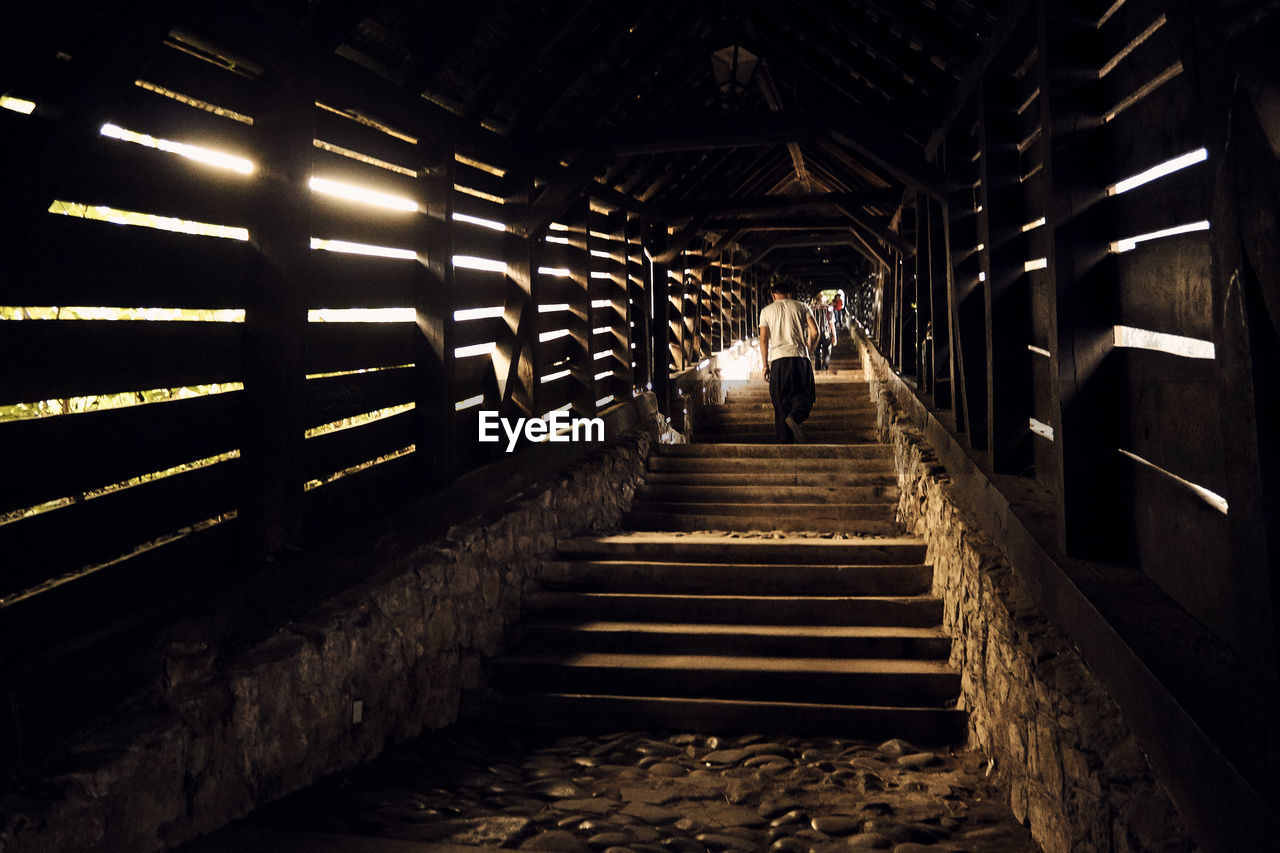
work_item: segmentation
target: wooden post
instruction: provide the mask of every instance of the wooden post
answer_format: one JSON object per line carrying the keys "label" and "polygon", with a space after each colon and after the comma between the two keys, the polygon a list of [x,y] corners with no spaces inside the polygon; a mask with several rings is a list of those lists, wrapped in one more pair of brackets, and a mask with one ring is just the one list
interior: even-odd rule
{"label": "wooden post", "polygon": [[[672,291],[669,281],[667,264],[652,259],[649,264],[650,278],[649,286],[650,296],[652,371],[651,379],[652,387],[663,413],[669,415],[670,374],[668,366],[671,355],[671,332],[670,321],[672,314],[670,295]],[[662,223],[649,223],[645,237],[649,258],[654,259],[662,256],[667,250],[667,229]]]}
{"label": "wooden post", "polygon": [[303,355],[308,309],[305,288],[310,249],[311,199],[307,184],[311,169],[314,99],[286,62],[280,62],[260,78],[262,100],[255,126],[260,142],[250,235],[259,255],[252,284],[246,288],[245,341],[245,388],[247,419],[242,455],[245,474],[242,519],[248,553],[260,559],[301,544],[303,518],[305,365]]}

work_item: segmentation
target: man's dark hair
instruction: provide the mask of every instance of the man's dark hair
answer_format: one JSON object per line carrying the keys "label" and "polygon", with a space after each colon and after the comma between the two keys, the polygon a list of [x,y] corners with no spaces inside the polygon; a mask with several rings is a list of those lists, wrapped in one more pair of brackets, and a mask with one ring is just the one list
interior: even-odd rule
{"label": "man's dark hair", "polygon": [[777,281],[772,283],[770,289],[772,293],[776,293],[788,297],[792,296],[792,289],[790,285],[783,281]]}

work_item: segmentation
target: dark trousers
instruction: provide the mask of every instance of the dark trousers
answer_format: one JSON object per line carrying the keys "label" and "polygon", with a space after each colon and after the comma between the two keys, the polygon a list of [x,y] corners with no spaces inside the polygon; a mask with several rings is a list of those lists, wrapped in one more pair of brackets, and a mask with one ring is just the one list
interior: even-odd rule
{"label": "dark trousers", "polygon": [[784,422],[789,415],[798,425],[808,418],[814,403],[816,394],[813,369],[809,359],[801,357],[777,358],[769,364],[770,377],[769,382],[771,400],[774,408],[776,436],[780,442],[789,443],[795,440]]}

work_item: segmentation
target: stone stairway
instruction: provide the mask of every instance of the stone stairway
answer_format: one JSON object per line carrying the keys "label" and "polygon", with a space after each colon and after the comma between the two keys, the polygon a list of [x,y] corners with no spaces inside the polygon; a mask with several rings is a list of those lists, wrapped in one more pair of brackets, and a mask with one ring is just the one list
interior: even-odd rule
{"label": "stone stairway", "polygon": [[[931,595],[932,573],[920,539],[893,535],[897,486],[888,448],[865,439],[852,443],[781,445],[732,441],[759,431],[723,429],[724,425],[764,423],[772,439],[772,409],[759,410],[758,389],[749,385],[732,392],[719,420],[702,418],[698,444],[658,447],[620,534],[564,539],[546,568],[541,590],[526,597],[523,619],[509,635],[510,652],[487,663],[492,693],[479,708],[526,723],[609,728],[634,727],[817,733],[938,743],[962,739],[966,715],[955,708],[961,682],[948,663],[951,641],[941,629],[942,603]],[[818,389],[832,413],[828,434],[861,439],[866,385],[837,374]]]}

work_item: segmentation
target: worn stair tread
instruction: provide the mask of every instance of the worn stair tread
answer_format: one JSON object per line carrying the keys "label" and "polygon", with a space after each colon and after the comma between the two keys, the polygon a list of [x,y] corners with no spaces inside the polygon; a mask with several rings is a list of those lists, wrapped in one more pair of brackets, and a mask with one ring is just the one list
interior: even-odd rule
{"label": "worn stair tread", "polygon": [[553,729],[599,729],[603,731],[639,725],[691,730],[809,732],[828,735],[850,734],[862,737],[900,737],[919,744],[950,743],[964,739],[968,714],[949,705],[888,705],[751,699],[616,695],[608,693],[524,691],[517,693],[497,693],[482,698],[472,695],[464,697],[476,712],[488,718]]}
{"label": "worn stair tread", "polygon": [[788,515],[803,511],[817,518],[870,517],[886,513],[892,515],[894,507],[881,501],[836,504],[816,501],[777,502],[773,504],[754,502],[718,502],[698,500],[688,501],[662,500],[643,497],[636,502],[635,511],[705,514],[757,514],[763,512],[771,512]]}
{"label": "worn stair tread", "polygon": [[897,501],[897,487],[889,485],[828,485],[817,483],[763,486],[748,483],[719,485],[644,483],[637,488],[636,499],[683,503],[709,501],[713,503],[763,504],[788,503],[847,504],[869,504],[874,502]]}
{"label": "worn stair tread", "polygon": [[801,445],[775,445],[765,449],[752,445],[737,445],[726,443],[714,445],[686,444],[661,445],[655,449],[655,455],[664,458],[689,457],[697,458],[744,457],[754,459],[795,458],[812,458],[830,462],[859,459],[882,459],[892,461],[893,453],[891,446],[868,442],[859,444],[823,445],[819,443],[808,443]]}
{"label": "worn stair tread", "polygon": [[950,639],[941,628],[934,627],[794,624],[776,625],[750,623],[702,623],[694,625],[678,622],[595,620],[591,621],[571,621],[551,620],[529,623],[530,626],[587,632],[637,632],[683,634],[695,632],[716,635],[755,634],[772,637],[931,639]]}
{"label": "worn stair tread", "polygon": [[569,668],[598,669],[622,672],[637,670],[673,670],[681,672],[725,672],[838,674],[861,675],[908,675],[956,677],[956,672],[944,661],[907,659],[744,656],[624,653],[539,651],[535,652],[515,652],[495,658],[492,662],[501,666],[521,668],[551,666]]}
{"label": "worn stair tread", "polygon": [[712,563],[786,563],[893,564],[902,563],[919,564],[924,562],[926,546],[918,537],[887,536],[844,539],[737,537],[706,533],[676,533],[660,531],[564,538],[557,543],[557,552],[564,557],[601,557],[647,559],[678,553],[681,561]]}
{"label": "worn stair tread", "polygon": [[624,515],[621,524],[626,529],[634,531],[716,531],[745,533],[763,530],[784,532],[855,533],[870,535],[887,535],[894,531],[896,523],[888,509],[884,518],[861,518],[853,516],[818,516],[800,513],[783,513],[777,506],[764,524],[758,514],[745,514],[675,513],[634,510]]}

